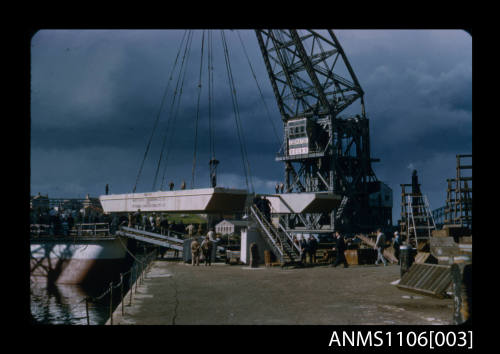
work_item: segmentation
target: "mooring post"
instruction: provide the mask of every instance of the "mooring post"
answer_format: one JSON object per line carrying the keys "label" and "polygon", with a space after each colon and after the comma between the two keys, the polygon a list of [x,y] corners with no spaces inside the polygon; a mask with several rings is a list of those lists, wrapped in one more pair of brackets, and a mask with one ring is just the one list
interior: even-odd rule
{"label": "mooring post", "polygon": [[471,272],[472,264],[455,264],[452,265],[450,270],[452,279],[454,300],[453,325],[459,325],[471,320],[472,315],[471,302]]}
{"label": "mooring post", "polygon": [[112,282],[110,282],[110,324],[113,325],[113,310],[112,305],[113,293],[113,289]]}
{"label": "mooring post", "polygon": [[135,269],[135,293],[137,293],[137,289],[138,277],[138,263]]}
{"label": "mooring post", "polygon": [[122,313],[122,317],[124,314],[124,305],[123,288],[123,275],[124,274],[120,273],[121,292],[121,303]]}
{"label": "mooring post", "polygon": [[132,270],[130,271],[129,286],[130,297],[129,300],[129,306],[133,305],[132,304],[132,299],[133,287],[132,278],[133,280],[132,275]]}
{"label": "mooring post", "polygon": [[88,297],[85,298],[86,309],[86,313],[87,325],[90,325],[89,317],[88,302]]}

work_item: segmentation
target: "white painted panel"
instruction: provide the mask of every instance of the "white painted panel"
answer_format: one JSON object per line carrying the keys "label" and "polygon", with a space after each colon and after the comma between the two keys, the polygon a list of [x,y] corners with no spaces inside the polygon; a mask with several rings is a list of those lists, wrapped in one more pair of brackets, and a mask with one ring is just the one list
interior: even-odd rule
{"label": "white painted panel", "polygon": [[[79,259],[121,259],[125,257],[126,253],[125,249],[117,238],[113,240],[78,242],[78,243],[70,241],[63,242],[59,241],[50,241],[32,242],[30,246],[31,252],[31,256],[38,259],[43,258]],[[127,240],[122,240],[123,244],[127,244]]]}

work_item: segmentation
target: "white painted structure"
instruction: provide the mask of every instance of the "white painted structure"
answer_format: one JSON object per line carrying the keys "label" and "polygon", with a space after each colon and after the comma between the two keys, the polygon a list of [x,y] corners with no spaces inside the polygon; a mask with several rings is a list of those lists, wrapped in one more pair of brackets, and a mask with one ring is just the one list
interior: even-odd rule
{"label": "white painted structure", "polygon": [[139,209],[144,212],[169,212],[202,213],[238,212],[243,210],[247,196],[247,190],[231,189],[216,187],[217,188],[194,189],[170,191],[163,191],[143,193],[137,193],[110,195],[103,195],[99,197],[102,206],[105,213],[116,212],[135,212]]}
{"label": "white painted structure", "polygon": [[272,209],[272,213],[284,214],[291,213],[295,214],[304,213],[329,212],[336,208],[340,205],[341,199],[340,195],[325,193],[286,193],[284,194],[277,194],[266,196],[266,197],[271,203]]}
{"label": "white painted structure", "polygon": [[256,223],[250,222],[248,227],[241,230],[241,240],[240,259],[242,263],[249,264],[250,262],[250,244],[254,242],[257,244],[259,256],[259,264],[265,264],[264,251],[267,250],[272,251],[267,244],[264,239],[257,227]]}
{"label": "white painted structure", "polygon": [[126,262],[126,255],[127,239],[120,239],[116,237],[80,237],[52,238],[44,237],[30,240],[30,269],[31,279],[36,282],[53,282],[59,284],[78,284],[87,283],[100,284],[104,282],[108,282],[119,274]]}
{"label": "white painted structure", "polygon": [[240,233],[242,229],[247,227],[248,222],[247,221],[237,220],[222,220],[222,221],[218,223],[215,227],[215,232],[218,234],[225,235],[229,234]]}
{"label": "white painted structure", "polygon": [[69,239],[65,242],[56,240],[50,241],[42,241],[38,242],[35,240],[30,243],[31,257],[37,259],[49,258],[54,259],[80,259],[85,260],[108,259],[124,259],[126,255],[125,245],[127,244],[126,238],[120,241],[117,237],[108,238],[102,237],[98,238],[87,237],[89,238],[79,237],[78,242]]}

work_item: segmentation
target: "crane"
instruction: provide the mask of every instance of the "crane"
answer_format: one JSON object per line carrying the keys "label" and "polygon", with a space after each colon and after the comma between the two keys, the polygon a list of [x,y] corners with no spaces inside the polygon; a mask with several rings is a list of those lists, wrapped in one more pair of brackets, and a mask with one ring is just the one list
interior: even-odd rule
{"label": "crane", "polygon": [[341,206],[328,215],[324,213],[286,216],[285,224],[290,231],[297,225],[306,230],[356,232],[372,231],[377,227],[392,225],[391,210],[370,204],[370,195],[380,191],[381,186],[370,164],[379,160],[370,157],[369,121],[366,116],[363,90],[353,70],[341,45],[331,29],[323,33],[313,30],[282,30],[260,29],[255,31],[260,48],[282,120],[284,132],[282,146],[276,157],[277,161],[283,162],[285,166],[284,184],[287,193],[311,192],[340,194],[343,198]]}

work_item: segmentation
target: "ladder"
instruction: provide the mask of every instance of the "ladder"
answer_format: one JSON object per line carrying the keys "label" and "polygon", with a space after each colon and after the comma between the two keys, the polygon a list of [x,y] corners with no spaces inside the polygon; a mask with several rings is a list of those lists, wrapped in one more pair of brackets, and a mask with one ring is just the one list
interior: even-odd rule
{"label": "ladder", "polygon": [[285,229],[281,223],[279,224],[279,228],[276,228],[262,213],[254,204],[250,208],[250,215],[257,225],[262,234],[266,236],[264,238],[266,242],[270,247],[275,255],[279,260],[282,265],[296,263],[300,261],[300,251],[297,245],[294,244],[291,236]]}
{"label": "ladder", "polygon": [[408,240],[414,239],[415,246],[418,250],[418,244],[419,240],[429,240],[431,236],[432,230],[436,229],[435,223],[429,205],[428,200],[426,195],[407,195],[407,204]]}
{"label": "ladder", "polygon": [[344,209],[349,199],[347,196],[344,196],[338,209],[337,210],[335,217],[336,220],[339,220],[341,217]]}
{"label": "ladder", "polygon": [[[447,179],[448,184],[448,188],[445,213],[445,224],[458,226],[472,229],[472,160],[469,165],[463,164],[462,159],[467,158],[472,158],[472,155],[457,155],[457,171],[455,179]],[[463,175],[467,172],[462,170],[470,170],[468,175]]]}

